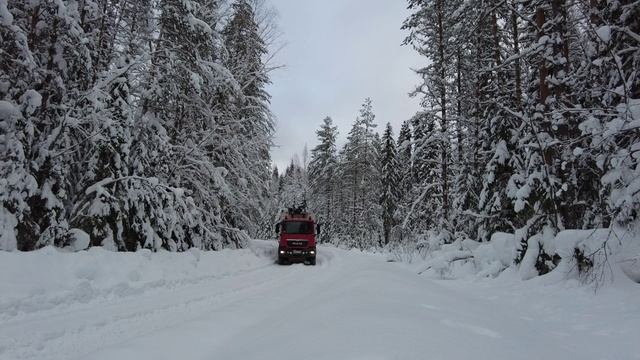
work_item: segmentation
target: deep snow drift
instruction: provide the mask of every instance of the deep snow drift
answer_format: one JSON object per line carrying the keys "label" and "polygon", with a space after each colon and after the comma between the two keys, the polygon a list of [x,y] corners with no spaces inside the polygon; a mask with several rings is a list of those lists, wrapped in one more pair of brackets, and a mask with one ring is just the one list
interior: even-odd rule
{"label": "deep snow drift", "polygon": [[161,252],[113,253],[99,249],[76,253],[64,253],[51,248],[29,253],[0,253],[0,359],[150,359],[242,359],[509,359],[640,359],[637,342],[640,331],[640,287],[627,279],[603,287],[597,292],[576,282],[543,277],[523,282],[514,270],[506,270],[497,279],[437,280],[415,274],[414,266],[387,262],[385,257],[327,247],[320,247],[318,266],[293,265],[279,266],[274,264],[276,242],[254,241],[250,249],[209,253],[195,251],[182,254]]}

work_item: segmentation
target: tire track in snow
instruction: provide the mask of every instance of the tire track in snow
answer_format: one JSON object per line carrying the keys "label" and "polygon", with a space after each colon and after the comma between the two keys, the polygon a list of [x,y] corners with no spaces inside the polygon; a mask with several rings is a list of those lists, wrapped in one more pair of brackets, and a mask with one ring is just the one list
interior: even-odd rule
{"label": "tire track in snow", "polygon": [[275,282],[286,281],[287,277],[293,276],[297,271],[275,271],[276,265],[265,265],[251,270],[225,276],[212,276],[185,285],[177,283],[169,287],[156,287],[139,295],[130,296],[126,298],[104,299],[83,304],[79,303],[65,306],[63,312],[57,312],[55,308],[30,314],[19,319],[0,323],[0,359],[44,359],[67,358],[65,354],[71,353],[80,346],[86,354],[102,347],[195,319],[204,312],[232,303],[235,299],[258,289],[268,287]]}

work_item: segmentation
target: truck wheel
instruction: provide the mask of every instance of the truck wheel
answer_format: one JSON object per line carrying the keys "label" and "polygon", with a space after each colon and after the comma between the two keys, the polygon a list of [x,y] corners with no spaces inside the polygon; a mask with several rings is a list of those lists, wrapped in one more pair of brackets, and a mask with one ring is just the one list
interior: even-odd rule
{"label": "truck wheel", "polygon": [[311,265],[315,266],[316,264],[316,259],[315,257],[313,258],[309,261],[310,265]]}
{"label": "truck wheel", "polygon": [[278,258],[278,264],[281,265],[286,265],[286,259],[282,258]]}

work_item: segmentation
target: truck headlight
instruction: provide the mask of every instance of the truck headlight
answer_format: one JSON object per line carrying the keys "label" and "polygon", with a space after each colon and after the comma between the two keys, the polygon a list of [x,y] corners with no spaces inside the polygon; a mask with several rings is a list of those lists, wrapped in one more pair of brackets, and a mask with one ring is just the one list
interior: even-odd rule
{"label": "truck headlight", "polygon": [[314,255],[315,253],[314,249],[313,251],[312,249],[310,252],[311,255]]}
{"label": "truck headlight", "polygon": [[280,254],[285,254],[285,251],[284,250],[280,250]]}

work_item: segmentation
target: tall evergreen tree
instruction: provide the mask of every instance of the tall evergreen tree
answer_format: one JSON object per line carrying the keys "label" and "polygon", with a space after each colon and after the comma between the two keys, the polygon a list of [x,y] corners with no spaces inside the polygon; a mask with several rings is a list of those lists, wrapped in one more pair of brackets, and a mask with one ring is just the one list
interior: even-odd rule
{"label": "tall evergreen tree", "polygon": [[400,178],[401,176],[400,185],[400,193],[403,198],[408,191],[409,191],[412,185],[412,174],[413,166],[412,162],[413,152],[412,135],[409,121],[404,121],[402,124],[397,143],[398,157],[398,162],[401,167]]}
{"label": "tall evergreen tree", "polygon": [[372,108],[372,103],[370,99],[366,99],[361,108],[359,115],[353,125],[343,150],[343,156],[341,177],[343,180],[347,198],[348,210],[346,214],[346,219],[351,225],[349,229],[349,236],[354,246],[363,247],[374,246],[380,233],[380,227],[378,223],[379,215],[378,194],[376,190],[379,189],[378,181],[379,175],[377,147],[374,130],[376,126],[374,122],[375,118]]}
{"label": "tall evergreen tree", "polygon": [[384,243],[388,244],[390,240],[391,229],[396,225],[395,213],[400,199],[400,191],[401,181],[400,170],[401,168],[398,162],[398,156],[395,141],[393,137],[393,131],[390,123],[388,122],[382,139],[382,143],[383,147],[380,159],[381,163],[381,182],[382,186],[380,199],[381,203]]}
{"label": "tall evergreen tree", "polygon": [[423,83],[418,90],[426,95],[423,101],[430,112],[438,118],[438,123],[442,141],[440,145],[440,162],[441,204],[442,220],[446,222],[449,220],[450,208],[450,142],[446,139],[450,136],[451,128],[451,102],[448,89],[453,70],[451,66],[455,53],[454,38],[451,24],[456,22],[460,1],[453,1],[435,0],[431,1],[415,0],[409,0],[409,8],[417,11],[405,21],[403,28],[411,31],[404,43],[411,44],[422,54],[431,60],[429,65],[417,72],[423,77]]}
{"label": "tall evergreen tree", "polygon": [[330,117],[326,117],[323,122],[319,130],[316,131],[319,143],[316,147],[311,150],[311,160],[309,164],[309,179],[311,191],[311,206],[319,217],[321,221],[326,224],[322,237],[324,241],[331,239],[334,235],[334,230],[336,198],[336,189],[340,185],[336,178],[338,164],[336,143],[338,134],[336,126],[333,126],[333,121]]}
{"label": "tall evergreen tree", "polygon": [[268,52],[265,41],[262,37],[253,3],[248,0],[237,0],[231,5],[232,15],[222,31],[224,42],[224,64],[234,77],[240,87],[241,96],[235,98],[233,116],[239,122],[240,140],[232,145],[241,153],[244,163],[236,167],[241,171],[232,175],[247,184],[243,189],[239,189],[243,196],[242,213],[252,214],[243,222],[243,226],[253,232],[252,224],[263,215],[259,212],[268,198],[267,188],[270,174],[270,155],[271,139],[274,129],[274,122],[269,107],[270,96],[265,89],[270,82],[264,60]]}

